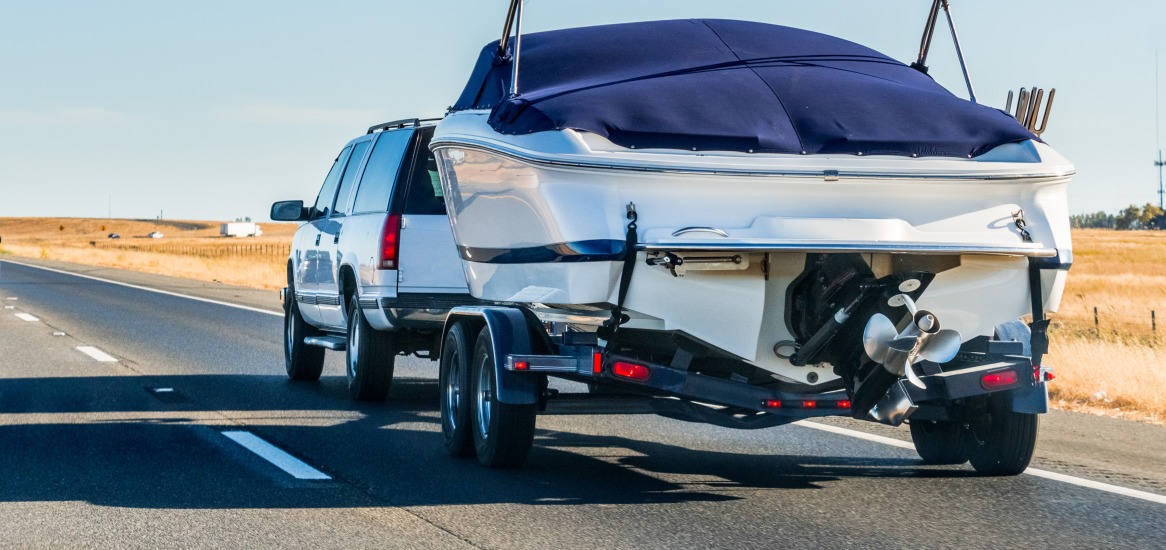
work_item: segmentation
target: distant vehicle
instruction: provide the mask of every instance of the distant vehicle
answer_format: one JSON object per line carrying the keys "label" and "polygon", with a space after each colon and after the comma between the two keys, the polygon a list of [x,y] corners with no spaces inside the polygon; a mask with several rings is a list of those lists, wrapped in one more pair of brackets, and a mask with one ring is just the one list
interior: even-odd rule
{"label": "distant vehicle", "polygon": [[147,234],[147,238],[149,238],[158,239],[163,237],[163,233],[156,231],[150,232],[152,233]]}
{"label": "distant vehicle", "polygon": [[220,235],[224,237],[257,237],[263,234],[259,225],[251,222],[230,222],[220,224]]}
{"label": "distant vehicle", "polygon": [[120,237],[120,235],[116,233],[111,233],[106,236],[110,239],[119,239]]}

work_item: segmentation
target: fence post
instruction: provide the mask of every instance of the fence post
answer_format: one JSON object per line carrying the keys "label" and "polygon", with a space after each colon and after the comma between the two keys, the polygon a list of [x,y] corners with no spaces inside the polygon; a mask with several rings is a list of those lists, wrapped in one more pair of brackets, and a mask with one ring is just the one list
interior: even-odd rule
{"label": "fence post", "polygon": [[1152,309],[1151,314],[1152,332],[1156,332],[1156,312]]}
{"label": "fence post", "polygon": [[1097,337],[1100,338],[1100,334],[1098,314],[1098,309],[1095,305],[1093,308],[1094,319],[1095,325],[1095,329]]}

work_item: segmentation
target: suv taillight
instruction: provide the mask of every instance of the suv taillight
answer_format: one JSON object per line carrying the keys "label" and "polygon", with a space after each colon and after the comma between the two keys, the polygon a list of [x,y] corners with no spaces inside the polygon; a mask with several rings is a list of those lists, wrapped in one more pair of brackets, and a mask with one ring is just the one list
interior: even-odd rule
{"label": "suv taillight", "polygon": [[389,214],[382,229],[380,255],[378,266],[381,269],[396,269],[398,260],[401,224],[401,214]]}

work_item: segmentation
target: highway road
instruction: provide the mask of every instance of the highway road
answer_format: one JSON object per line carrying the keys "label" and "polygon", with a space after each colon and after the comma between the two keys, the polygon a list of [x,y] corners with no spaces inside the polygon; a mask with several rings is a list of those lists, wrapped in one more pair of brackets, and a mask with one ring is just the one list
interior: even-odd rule
{"label": "highway road", "polygon": [[55,265],[88,277],[26,265],[28,260],[0,261],[0,533],[1,547],[140,547],[651,548],[955,547],[1162,548],[1166,535],[1166,427],[1059,412],[1046,415],[1033,473],[1004,479],[978,477],[970,467],[927,467],[906,447],[907,431],[843,419],[755,431],[737,431],[643,415],[540,416],[535,449],[522,470],[498,471],[446,455],[441,443],[434,362],[400,358],[389,402],[360,405],[347,400],[340,354],[331,354],[320,383],[292,383],[283,375],[279,305],[274,293],[106,269]]}

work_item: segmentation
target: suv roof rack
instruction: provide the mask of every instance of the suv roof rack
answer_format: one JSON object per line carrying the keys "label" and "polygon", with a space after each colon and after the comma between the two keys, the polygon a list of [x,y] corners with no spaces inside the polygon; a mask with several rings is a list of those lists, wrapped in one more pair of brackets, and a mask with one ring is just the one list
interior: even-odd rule
{"label": "suv roof rack", "polygon": [[368,129],[367,133],[371,134],[379,130],[394,129],[403,128],[407,126],[418,127],[424,122],[438,121],[442,118],[427,118],[423,119],[417,118],[413,118],[409,119],[403,119],[384,123],[372,126]]}

